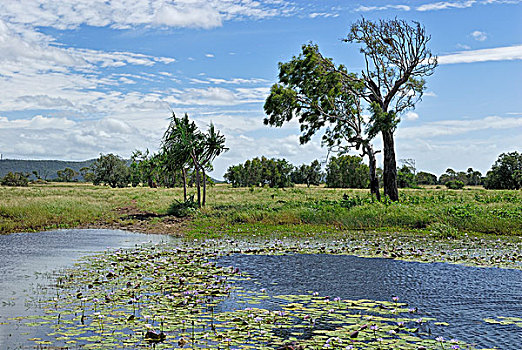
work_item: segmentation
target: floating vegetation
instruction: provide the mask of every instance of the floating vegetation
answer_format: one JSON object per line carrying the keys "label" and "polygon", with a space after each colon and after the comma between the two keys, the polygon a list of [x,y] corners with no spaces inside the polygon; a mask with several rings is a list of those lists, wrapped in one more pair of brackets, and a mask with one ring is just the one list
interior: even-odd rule
{"label": "floating vegetation", "polygon": [[[30,327],[38,327],[39,333],[25,342],[22,334],[17,335],[21,342],[42,346],[94,349],[153,348],[159,349],[184,348],[241,349],[450,349],[472,349],[469,345],[456,341],[443,341],[431,334],[431,326],[443,323],[416,314],[416,309],[410,309],[397,298],[390,296],[390,301],[360,300],[344,300],[311,293],[302,295],[268,295],[264,289],[257,291],[241,289],[236,282],[247,277],[236,268],[218,266],[215,261],[219,255],[229,253],[235,249],[225,249],[223,245],[243,251],[238,242],[207,241],[175,246],[163,245],[147,245],[128,250],[109,251],[86,259],[74,268],[66,271],[56,280],[55,295],[42,301],[40,306],[44,311],[39,315],[10,319]],[[227,308],[224,302],[232,294],[241,307]],[[280,242],[271,242],[271,252],[284,252]],[[277,307],[263,307],[266,299],[274,300]],[[261,248],[245,248],[247,253],[259,253]]]}
{"label": "floating vegetation", "polygon": [[509,317],[497,316],[499,317],[483,319],[487,323],[493,324],[510,325],[514,325],[522,328],[522,317]]}

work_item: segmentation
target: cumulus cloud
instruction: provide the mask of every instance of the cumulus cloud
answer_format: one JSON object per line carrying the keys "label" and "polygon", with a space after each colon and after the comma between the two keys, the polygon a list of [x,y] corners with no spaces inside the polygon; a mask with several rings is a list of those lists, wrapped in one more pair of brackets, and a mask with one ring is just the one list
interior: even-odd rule
{"label": "cumulus cloud", "polygon": [[468,63],[491,61],[514,60],[518,60],[522,59],[522,45],[514,45],[516,46],[499,47],[495,48],[467,51],[463,51],[453,54],[438,56],[438,64],[445,64]]}
{"label": "cumulus cloud", "polygon": [[36,115],[30,119],[16,120],[11,120],[5,117],[0,117],[0,137],[2,141],[2,153],[11,158],[50,158],[80,160],[94,157],[100,153],[114,152],[128,157],[135,148],[145,148],[156,142],[156,138],[149,133],[140,129],[121,119],[110,117],[99,120],[87,120],[79,122],[65,117],[51,117]]}
{"label": "cumulus cloud", "polygon": [[224,21],[239,18],[250,18],[259,19],[289,14],[293,7],[285,2],[273,1],[263,3],[255,1],[233,0],[229,1],[211,0],[150,0],[116,1],[94,0],[79,2],[75,0],[62,0],[58,2],[53,0],[22,0],[18,1],[0,1],[0,17],[8,18],[11,22],[34,26],[47,26],[59,29],[69,29],[76,28],[83,24],[100,27],[108,26],[119,29],[123,29],[138,25],[153,26],[211,28],[221,26]]}

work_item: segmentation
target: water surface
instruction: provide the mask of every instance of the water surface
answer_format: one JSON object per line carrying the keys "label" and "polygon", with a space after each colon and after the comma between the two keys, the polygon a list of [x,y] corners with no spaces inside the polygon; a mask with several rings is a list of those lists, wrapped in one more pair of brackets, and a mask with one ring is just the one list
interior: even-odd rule
{"label": "water surface", "polygon": [[[235,255],[219,259],[222,264],[233,265],[252,276],[252,279],[243,281],[241,286],[246,289],[257,289],[266,288],[269,294],[301,294],[316,292],[323,296],[338,297],[345,299],[366,299],[391,301],[393,296],[398,296],[401,301],[418,308],[418,317],[433,317],[440,321],[449,323],[449,326],[437,326],[432,322],[424,323],[424,330],[431,329],[433,337],[442,336],[448,339],[454,338],[481,347],[518,350],[522,349],[522,328],[512,325],[487,324],[482,320],[499,316],[522,317],[522,271],[496,268],[480,268],[440,263],[422,263],[398,261],[379,258],[361,258],[353,256],[313,254],[315,255],[286,255],[282,256],[246,255]],[[270,305],[271,301],[266,301],[265,308],[276,308],[280,305]],[[226,308],[234,307],[234,302],[230,301],[222,306]]]}
{"label": "water surface", "polygon": [[[65,268],[70,267],[83,256],[108,249],[123,248],[131,248],[144,242],[160,242],[169,240],[169,236],[142,234],[116,230],[77,230],[73,229],[32,233],[19,233],[7,235],[0,235],[0,323],[6,322],[9,317],[35,314],[31,306],[39,298],[45,298],[47,286],[52,282],[56,272]],[[0,326],[0,349],[12,348],[18,341],[16,334],[25,331],[35,331],[25,329],[15,324]]]}

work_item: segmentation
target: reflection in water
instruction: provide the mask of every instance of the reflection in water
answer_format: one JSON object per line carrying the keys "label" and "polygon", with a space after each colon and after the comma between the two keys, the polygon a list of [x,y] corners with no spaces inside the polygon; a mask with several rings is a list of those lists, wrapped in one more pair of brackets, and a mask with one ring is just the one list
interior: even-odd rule
{"label": "reflection in water", "polygon": [[[442,335],[446,338],[455,338],[482,347],[497,347],[501,349],[520,350],[522,345],[522,328],[512,325],[486,324],[483,319],[499,316],[522,317],[522,271],[493,268],[479,268],[439,263],[417,263],[371,258],[360,258],[352,256],[318,255],[301,255],[267,256],[235,255],[219,259],[221,264],[236,266],[254,278],[242,282],[241,286],[246,289],[254,289],[266,288],[269,294],[300,294],[314,291],[324,296],[337,297],[344,299],[356,299],[391,300],[393,296],[398,296],[400,300],[418,308],[420,317],[433,317],[440,321],[449,322],[449,326],[430,325],[433,334]],[[224,307],[235,307],[230,303]]]}
{"label": "reflection in water", "polygon": [[[9,317],[35,314],[29,307],[31,302],[45,296],[34,293],[45,293],[46,286],[52,281],[52,273],[67,267],[71,267],[73,263],[83,256],[108,249],[123,248],[131,248],[138,244],[145,242],[160,242],[168,240],[169,236],[139,234],[116,230],[60,230],[35,233],[23,233],[7,235],[0,235],[0,323],[6,322]],[[11,326],[3,325],[0,329],[0,349],[5,349],[9,343],[16,344],[16,335],[24,330],[15,324]],[[32,296],[33,300],[27,299],[28,294]]]}

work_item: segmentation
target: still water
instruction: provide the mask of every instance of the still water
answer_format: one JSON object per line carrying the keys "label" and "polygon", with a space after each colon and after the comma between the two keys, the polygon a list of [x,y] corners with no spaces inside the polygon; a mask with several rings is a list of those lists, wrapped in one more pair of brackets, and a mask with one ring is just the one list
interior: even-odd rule
{"label": "still water", "polygon": [[[83,256],[108,249],[123,248],[131,248],[138,244],[146,242],[162,242],[170,240],[168,236],[140,234],[117,230],[60,230],[35,233],[22,233],[7,235],[0,235],[0,323],[6,322],[9,317],[35,314],[30,306],[31,300],[27,297],[38,298],[34,291],[45,293],[46,286],[53,280],[53,273],[63,268],[70,267]],[[18,325],[11,326],[4,325],[0,327],[0,349],[13,348],[20,341],[15,336],[23,331]]]}
{"label": "still water", "polygon": [[[449,326],[438,326],[430,321],[429,326],[434,336],[443,336],[447,339],[454,338],[473,344],[480,348],[522,349],[522,328],[514,325],[487,324],[483,319],[498,317],[522,317],[522,271],[492,268],[478,268],[438,263],[420,263],[330,255],[293,255],[273,256],[240,254],[219,258],[221,264],[235,266],[253,278],[240,282],[242,288],[249,290],[266,289],[270,295],[318,292],[321,296],[339,297],[343,299],[356,299],[391,300],[392,296],[398,296],[401,301],[418,308],[418,317],[435,317],[437,321],[448,322]],[[54,278],[56,271],[70,266],[83,256],[108,249],[129,248],[145,242],[176,242],[172,237],[157,235],[148,235],[109,230],[63,230],[46,232],[0,236],[0,324],[10,317],[35,314],[30,301],[39,297],[39,290],[44,296],[46,287]],[[0,325],[0,349],[14,349],[23,347],[16,335],[23,331],[18,324]],[[245,306],[236,304],[237,299],[224,300],[222,307],[226,309]],[[265,301],[267,308],[279,308],[275,302]]]}
{"label": "still water", "polygon": [[[418,263],[376,258],[362,258],[343,255],[296,255],[274,256],[236,255],[220,259],[220,263],[235,266],[250,275],[253,279],[243,281],[241,285],[245,290],[266,288],[268,294],[276,295],[285,294],[304,294],[317,291],[321,296],[339,297],[343,299],[366,299],[391,301],[393,296],[397,296],[412,307],[418,308],[417,317],[433,317],[440,321],[447,322],[450,326],[438,326],[431,322],[423,326],[431,329],[433,337],[442,336],[447,339],[458,339],[481,348],[493,348],[518,350],[522,349],[522,328],[515,325],[487,324],[483,319],[501,316],[522,318],[522,271],[494,268],[480,268],[438,263]],[[263,306],[267,308],[278,308],[268,300]],[[233,301],[225,302],[224,308],[233,308]]]}

